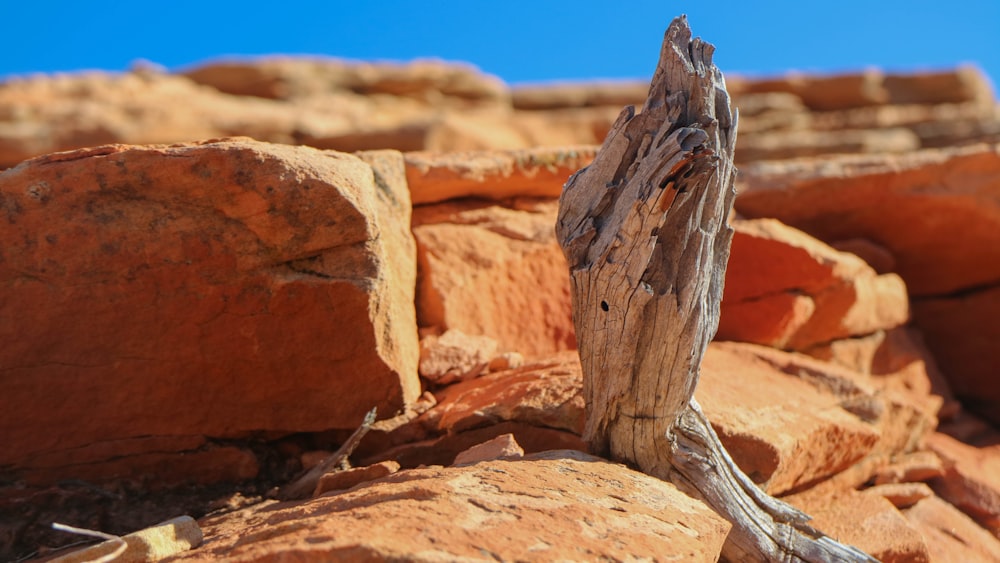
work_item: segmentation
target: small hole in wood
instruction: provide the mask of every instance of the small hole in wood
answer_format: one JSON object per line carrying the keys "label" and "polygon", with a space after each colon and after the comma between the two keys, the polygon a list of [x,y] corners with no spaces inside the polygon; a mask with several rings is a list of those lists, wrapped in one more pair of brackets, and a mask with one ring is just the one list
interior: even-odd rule
{"label": "small hole in wood", "polygon": [[609,306],[607,302],[602,300],[600,305],[602,310],[606,312],[609,311]]}

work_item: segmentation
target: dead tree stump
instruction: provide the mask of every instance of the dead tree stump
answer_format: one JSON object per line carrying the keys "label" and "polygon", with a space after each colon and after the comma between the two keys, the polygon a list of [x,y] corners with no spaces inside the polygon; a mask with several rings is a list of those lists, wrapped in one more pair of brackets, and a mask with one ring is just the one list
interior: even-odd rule
{"label": "dead tree stump", "polygon": [[760,491],[734,464],[693,398],[703,355],[717,328],[726,267],[733,230],[728,221],[735,197],[733,156],[737,126],[721,72],[712,63],[713,46],[692,37],[685,16],[675,19],[667,30],[648,96],[640,114],[631,106],[621,112],[592,164],[570,177],[561,196],[556,232],[570,267],[574,319],[584,376],[587,419],[584,436],[594,451],[671,482],[704,501],[734,525],[722,554],[732,561],[875,561],[857,549],[839,544],[808,526],[806,515]]}

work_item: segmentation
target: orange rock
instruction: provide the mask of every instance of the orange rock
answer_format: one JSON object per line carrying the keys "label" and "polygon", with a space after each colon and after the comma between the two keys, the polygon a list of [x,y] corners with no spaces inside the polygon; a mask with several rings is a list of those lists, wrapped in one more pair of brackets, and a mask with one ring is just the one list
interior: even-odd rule
{"label": "orange rock", "polygon": [[780,130],[760,132],[741,138],[734,157],[739,164],[759,160],[771,160],[801,158],[829,154],[902,153],[919,149],[921,145],[920,139],[917,134],[906,128],[887,128],[881,129],[822,131],[804,130]]}
{"label": "orange rock", "polygon": [[748,217],[773,217],[828,242],[865,237],[891,252],[897,272],[905,281],[913,301],[913,318],[957,396],[984,416],[1000,421],[1000,386],[996,385],[994,374],[1000,369],[1000,360],[993,352],[993,344],[1000,336],[1000,324],[996,321],[1000,297],[995,285],[1000,278],[1000,194],[1000,145],[929,151],[898,157],[835,158],[783,163],[760,163],[743,168],[741,193],[736,202],[737,211]]}
{"label": "orange rock", "polygon": [[584,417],[584,402],[581,394],[582,374],[579,359],[575,352],[567,352],[512,370],[491,374],[472,380],[451,385],[436,394],[437,404],[418,419],[418,423],[439,433],[453,433],[505,421],[513,421],[578,433],[582,432]]}
{"label": "orange rock", "polygon": [[879,439],[878,429],[845,411],[837,395],[819,390],[805,381],[781,372],[756,356],[756,346],[714,343],[708,347],[702,366],[702,375],[695,395],[732,457],[744,472],[774,495],[828,477],[846,468],[871,452]]}
{"label": "orange rock", "polygon": [[1000,383],[997,378],[1000,361],[994,344],[1000,339],[1000,284],[936,298],[922,298],[913,303],[914,321],[921,329],[928,344],[942,368],[953,392],[967,408],[985,417],[995,424],[1000,422]]}
{"label": "orange rock", "polygon": [[1000,445],[977,447],[965,444],[941,433],[935,433],[928,438],[927,447],[945,461],[945,475],[930,482],[938,495],[967,514],[992,533],[1000,538]]}
{"label": "orange rock", "polygon": [[391,461],[384,461],[363,467],[358,467],[324,474],[319,480],[313,493],[314,497],[333,491],[338,491],[352,488],[359,484],[373,481],[397,472],[400,468],[399,462]]}
{"label": "orange rock", "polygon": [[959,510],[938,497],[929,497],[902,512],[925,539],[932,561],[946,563],[986,563],[1000,561],[1000,541]]}
{"label": "orange rock", "polygon": [[823,362],[802,354],[790,353],[756,345],[736,343],[719,343],[718,346],[750,361],[762,362],[776,370],[807,382],[820,392],[835,397],[838,405],[858,418],[871,424],[879,435],[871,454],[889,458],[917,450],[926,436],[933,431],[937,421],[933,414],[936,409],[927,407],[928,403],[934,406],[940,405],[928,395],[916,391],[901,393],[889,386],[883,385],[882,378],[861,373]]}
{"label": "orange rock", "polygon": [[518,443],[512,434],[503,434],[489,441],[479,444],[459,453],[455,458],[454,465],[470,464],[501,459],[512,459],[524,457],[524,451]]}
{"label": "orange rock", "polygon": [[438,114],[431,118],[424,144],[424,150],[439,152],[450,152],[525,149],[546,146],[554,147],[580,145],[597,145],[601,143],[620,112],[620,107],[596,107],[559,110],[544,112],[516,111],[497,109],[470,111],[449,111]]}
{"label": "orange rock", "polygon": [[881,496],[892,503],[896,507],[900,509],[904,509],[912,506],[921,500],[934,496],[934,492],[930,487],[923,483],[894,483],[873,486],[865,490],[866,494]]}
{"label": "orange rock", "polygon": [[487,335],[499,341],[501,349],[522,353],[527,357],[575,348],[575,338],[572,324],[568,267],[553,233],[558,202],[549,200],[518,200],[510,207],[476,201],[451,202],[414,208],[413,233],[417,241],[419,274],[417,292],[418,324],[423,327],[436,327],[441,330],[456,329],[470,335]]}
{"label": "orange rock", "polygon": [[[905,280],[910,294],[916,297],[941,295],[986,284],[1000,278],[1000,261],[995,260],[995,249],[1000,247],[1000,237],[995,200],[997,189],[995,178],[1000,172],[1000,147],[980,146],[948,150],[925,150],[901,156],[844,156],[784,162],[761,162],[742,167],[736,208],[744,217],[771,217],[831,244],[858,238],[869,239],[891,253],[896,262],[896,272]],[[925,218],[916,224],[913,217]]]}
{"label": "orange rock", "polygon": [[431,334],[421,339],[420,344],[421,354],[419,366],[420,375],[435,384],[448,384],[477,377],[487,371],[493,359],[498,356],[498,346],[496,341],[487,336],[469,336],[456,329],[452,329],[439,336]]}
{"label": "orange rock", "polygon": [[[110,143],[144,144],[181,142],[231,135],[244,135],[267,141],[296,144],[305,139],[342,135],[364,127],[397,126],[427,112],[423,105],[396,98],[388,107],[376,98],[368,98],[345,92],[328,97],[323,104],[297,106],[279,101],[226,95],[210,87],[198,85],[183,77],[149,72],[134,72],[125,74],[85,73],[15,79],[0,84],[0,106],[18,109],[0,118],[0,168],[8,167],[28,158],[52,152]],[[386,147],[355,147],[351,150]]]}
{"label": "orange rock", "polygon": [[896,457],[891,464],[877,470],[873,479],[875,485],[918,482],[927,481],[936,477],[944,476],[944,469],[940,457],[930,451],[919,451]]}
{"label": "orange rock", "polygon": [[960,411],[961,406],[955,398],[950,386],[938,367],[937,362],[925,345],[922,334],[911,326],[907,326],[886,331],[885,337],[876,350],[870,365],[871,374],[880,376],[873,379],[874,383],[882,389],[891,390],[905,396],[914,404],[921,405],[924,412],[941,420],[951,419]]}
{"label": "orange rock", "polygon": [[470,64],[425,59],[405,63],[348,61],[334,58],[306,57],[278,57],[204,63],[182,74],[197,83],[208,85],[228,94],[278,99],[298,99],[320,97],[331,92],[346,91],[367,95],[387,95],[415,99],[428,103],[446,104],[450,102],[483,103],[507,102],[509,95],[506,85],[496,77],[484,74]]}
{"label": "orange rock", "polygon": [[745,341],[781,348],[801,350],[838,339],[861,336],[900,325],[908,319],[908,304],[905,286],[894,274],[878,275],[856,256],[835,250],[801,232],[773,220],[759,219],[734,222],[735,231],[727,274],[717,339]]}
{"label": "orange rock", "polygon": [[896,508],[892,503],[878,494],[866,492],[861,493],[848,490],[830,494],[808,491],[781,499],[812,516],[809,525],[844,543],[855,546],[882,562],[932,562],[928,543],[918,530]]}
{"label": "orange rock", "polygon": [[[0,399],[0,433],[5,437],[0,462],[19,472],[70,464],[86,451],[95,462],[128,454],[109,446],[124,440],[159,440],[160,436],[240,437],[255,431],[295,432],[354,427],[372,405],[390,413],[413,401],[419,393],[417,336],[413,308],[414,261],[401,156],[390,152],[365,155],[371,164],[353,156],[237,139],[166,147],[107,146],[39,158],[0,174],[0,192],[7,221],[0,222],[0,238],[6,241],[0,266],[0,318],[20,320],[0,324],[3,395]],[[169,462],[150,469],[171,472]]]}
{"label": "orange rock", "polygon": [[749,93],[786,92],[796,95],[812,110],[828,111],[886,104],[932,104],[973,102],[990,105],[993,100],[993,93],[987,77],[978,68],[971,66],[960,66],[955,69],[946,71],[903,74],[886,74],[873,68],[862,72],[825,75],[811,75],[795,72],[770,79],[749,80],[739,77],[732,77],[728,82],[736,96]]}
{"label": "orange rock", "polygon": [[414,559],[467,560],[486,558],[501,560],[535,560],[658,559],[668,552],[686,561],[716,562],[730,525],[700,502],[687,496],[668,483],[579,452],[556,451],[515,461],[494,461],[459,467],[432,467],[403,471],[353,490],[296,503],[265,503],[229,514],[207,518],[200,522],[206,539],[200,548],[176,556],[174,561],[203,561],[225,558],[263,560],[279,557],[302,561]]}
{"label": "orange rock", "polygon": [[499,200],[519,196],[548,197],[557,198],[569,176],[592,161],[596,151],[596,146],[579,146],[577,147],[539,148],[523,150],[446,153],[412,152],[405,154],[407,180],[414,205],[439,202],[464,197],[475,197]]}
{"label": "orange rock", "polygon": [[584,82],[569,82],[520,85],[512,88],[512,104],[516,109],[531,110],[549,110],[581,107],[612,106],[619,108],[629,105],[641,105],[645,102],[649,88],[649,81],[588,81]]}
{"label": "orange rock", "polygon": [[396,460],[405,468],[435,465],[452,465],[459,454],[475,446],[494,439],[505,434],[511,434],[526,453],[535,453],[558,449],[570,449],[580,451],[587,451],[587,447],[578,434],[521,422],[500,422],[491,425],[477,427],[470,430],[458,431],[441,436],[403,444],[367,457],[362,458],[362,463],[369,464],[387,460]]}

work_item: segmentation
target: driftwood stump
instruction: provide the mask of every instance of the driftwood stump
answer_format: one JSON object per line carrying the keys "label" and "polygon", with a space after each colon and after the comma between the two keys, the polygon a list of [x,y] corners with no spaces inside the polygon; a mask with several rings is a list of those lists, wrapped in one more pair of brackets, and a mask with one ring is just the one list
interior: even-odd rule
{"label": "driftwood stump", "polygon": [[734,525],[722,554],[731,561],[875,561],[857,549],[839,544],[805,524],[810,517],[760,491],[734,464],[693,398],[703,355],[717,328],[726,267],[733,230],[728,221],[735,197],[733,156],[737,126],[721,72],[712,63],[713,46],[692,37],[685,16],[673,20],[665,35],[660,57],[642,113],[629,106],[620,114],[592,164],[570,177],[560,199],[557,235],[570,266],[574,320],[584,375],[587,418],[584,437],[594,451],[671,482],[704,501]]}

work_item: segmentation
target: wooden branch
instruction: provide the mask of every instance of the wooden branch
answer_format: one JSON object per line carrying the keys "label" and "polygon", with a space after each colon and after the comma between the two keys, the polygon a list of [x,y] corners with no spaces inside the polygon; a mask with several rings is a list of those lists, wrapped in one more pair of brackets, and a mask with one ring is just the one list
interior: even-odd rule
{"label": "wooden branch", "polygon": [[588,415],[584,436],[594,452],[634,465],[646,473],[672,481],[703,500],[734,524],[723,555],[733,561],[872,561],[867,555],[826,538],[805,524],[809,517],[759,491],[735,466],[692,398],[704,353],[716,331],[732,232],[728,220],[735,197],[733,156],[737,126],[721,72],[712,64],[713,46],[692,37],[685,17],[675,19],[666,32],[658,65],[642,112],[624,108],[591,165],[572,176],[562,192],[556,232],[570,267],[574,319],[584,376],[584,392]]}
{"label": "wooden branch", "polygon": [[302,499],[312,495],[321,477],[330,472],[345,462],[354,451],[375,422],[377,409],[373,407],[366,415],[362,423],[338,450],[291,483],[282,488],[278,495],[281,500],[291,500]]}

